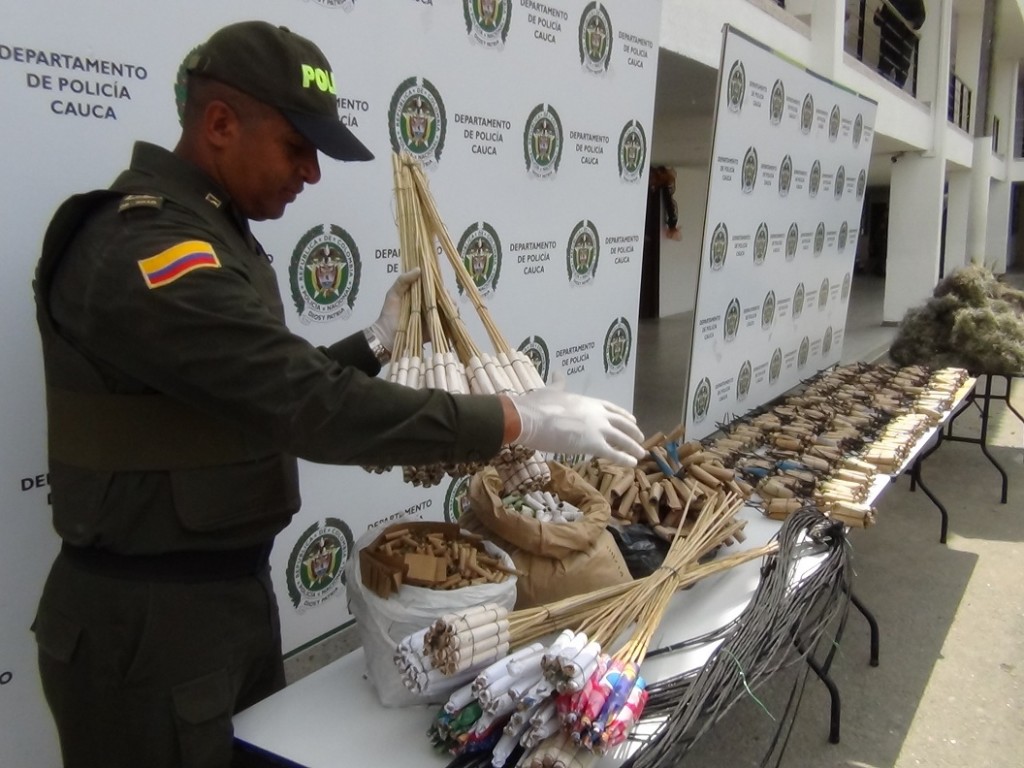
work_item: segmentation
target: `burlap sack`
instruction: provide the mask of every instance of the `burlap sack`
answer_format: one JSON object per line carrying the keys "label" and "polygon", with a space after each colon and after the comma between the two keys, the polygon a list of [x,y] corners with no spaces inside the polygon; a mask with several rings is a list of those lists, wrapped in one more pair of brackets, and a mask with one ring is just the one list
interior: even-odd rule
{"label": "burlap sack", "polygon": [[610,516],[609,504],[600,493],[569,468],[550,461],[551,481],[544,489],[580,509],[584,515],[581,520],[570,523],[541,522],[505,508],[501,500],[501,481],[494,468],[486,468],[472,477],[467,495],[469,509],[460,518],[459,523],[463,528],[483,535],[510,555],[517,568],[526,573],[517,582],[516,610],[531,607],[632,580],[628,569],[612,536],[606,529]]}

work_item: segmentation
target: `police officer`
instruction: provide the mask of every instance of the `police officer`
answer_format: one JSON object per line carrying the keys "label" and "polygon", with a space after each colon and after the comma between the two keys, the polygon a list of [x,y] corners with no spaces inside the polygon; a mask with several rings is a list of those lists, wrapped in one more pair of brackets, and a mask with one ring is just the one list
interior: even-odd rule
{"label": "police officer", "polygon": [[486,459],[513,440],[539,450],[593,454],[631,464],[644,453],[634,417],[609,403],[548,388],[515,398],[416,391],[373,378],[388,359],[402,295],[416,274],[403,275],[388,292],[380,317],[367,329],[326,348],[313,346],[288,330],[270,260],[251,233],[249,220],[277,219],[305,186],[321,179],[317,151],[339,160],[367,160],[373,156],[338,119],[335,76],[319,47],[294,32],[262,22],[243,22],[220,29],[190,59],[182,135],[173,153],[141,141],[113,187],[71,198],[58,210],[47,232],[34,283],[46,376],[53,523],[63,543],[46,583],[34,624],[43,689],[55,719],[65,764],[74,768],[229,765],[232,757],[231,715],[283,686],[279,620],[267,564],[272,541],[299,508],[296,457],[331,464],[411,464]]}

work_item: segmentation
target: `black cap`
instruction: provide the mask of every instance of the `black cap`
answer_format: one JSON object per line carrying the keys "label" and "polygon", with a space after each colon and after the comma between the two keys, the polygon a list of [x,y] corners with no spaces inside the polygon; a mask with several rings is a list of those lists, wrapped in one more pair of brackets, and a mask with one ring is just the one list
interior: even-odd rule
{"label": "black cap", "polygon": [[339,160],[360,161],[373,159],[373,155],[339,119],[336,82],[325,55],[313,42],[283,27],[260,21],[248,21],[229,25],[216,32],[186,62],[187,72],[211,78],[233,87],[281,111],[296,129],[326,155]]}

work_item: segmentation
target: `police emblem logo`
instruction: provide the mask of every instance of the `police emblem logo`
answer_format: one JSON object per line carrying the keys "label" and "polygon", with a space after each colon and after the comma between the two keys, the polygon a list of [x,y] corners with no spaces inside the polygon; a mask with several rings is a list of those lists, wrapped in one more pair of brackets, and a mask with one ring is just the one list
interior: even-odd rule
{"label": "police emblem logo", "polygon": [[411,77],[401,83],[394,93],[390,103],[388,115],[391,143],[395,153],[408,152],[426,166],[432,166],[439,161],[444,145],[447,127],[446,111],[440,94],[431,82],[421,77]]}
{"label": "police emblem logo", "polygon": [[798,319],[802,314],[806,297],[805,287],[803,282],[800,282],[795,289],[792,304],[792,315],[794,319]]}
{"label": "police emblem logo", "polygon": [[797,252],[799,240],[799,228],[797,223],[793,222],[788,229],[785,250],[785,255],[786,261],[792,261],[795,257]]}
{"label": "police emblem logo", "polygon": [[757,229],[754,240],[753,257],[753,262],[758,265],[763,264],[765,260],[769,241],[769,232],[766,222],[762,222]]}
{"label": "police emblem logo", "polygon": [[452,479],[445,494],[444,503],[444,517],[446,523],[457,523],[469,507],[467,496],[471,479],[470,475],[463,475]]}
{"label": "police emblem logo", "polygon": [[802,133],[807,134],[811,132],[813,125],[814,113],[815,109],[814,104],[813,94],[807,93],[802,103],[800,122],[800,129]]}
{"label": "police emblem logo", "polygon": [[831,326],[827,327],[822,339],[821,348],[822,357],[828,355],[831,350],[833,339],[833,330]]}
{"label": "police emblem logo", "polygon": [[781,348],[776,348],[772,355],[769,367],[769,384],[773,384],[777,382],[781,373],[782,361],[782,355]]}
{"label": "police emblem logo", "polygon": [[862,199],[864,195],[866,187],[866,173],[863,169],[859,172],[856,187],[856,197],[858,201]]}
{"label": "police emblem logo", "polygon": [[606,333],[603,347],[604,369],[607,375],[616,375],[623,372],[628,365],[632,346],[632,331],[629,323],[623,316],[612,322]]}
{"label": "police emblem logo", "polygon": [[524,151],[527,171],[532,175],[538,177],[551,177],[558,171],[563,147],[563,135],[561,121],[555,109],[547,104],[540,104],[535,107],[528,116],[524,133]]}
{"label": "police emblem logo", "polygon": [[801,341],[799,346],[797,360],[798,369],[804,368],[808,360],[809,352],[809,338],[805,336]]}
{"label": "police emblem logo", "polygon": [[752,145],[746,152],[744,158],[741,171],[741,189],[743,193],[751,193],[755,186],[759,167],[757,151]]}
{"label": "police emblem logo", "polygon": [[837,170],[834,183],[834,196],[836,200],[840,200],[843,195],[846,182],[845,167],[841,164]]}
{"label": "police emblem logo", "polygon": [[837,244],[838,251],[841,253],[845,250],[847,244],[849,231],[848,223],[844,220],[840,226]]}
{"label": "police emblem logo", "polygon": [[737,374],[736,397],[736,401],[743,401],[749,393],[752,376],[752,367],[750,361],[746,359],[741,366]]}
{"label": "police emblem logo", "polygon": [[763,301],[761,316],[761,326],[763,330],[767,330],[771,328],[774,322],[776,306],[776,297],[774,291],[770,290],[766,295]]}
{"label": "police emblem logo", "polygon": [[[477,289],[481,295],[488,296],[495,291],[501,270],[502,252],[500,240],[494,228],[486,222],[478,222],[467,228],[460,238],[458,249],[464,265],[472,278]],[[460,283],[459,292],[464,292]]]}
{"label": "police emblem logo", "polygon": [[819,222],[815,232],[813,244],[813,255],[816,257],[820,256],[823,250],[825,237],[825,227],[823,222]]}
{"label": "police emblem logo", "polygon": [[700,380],[695,389],[692,396],[692,401],[691,412],[694,423],[701,423],[707,416],[710,410],[711,398],[711,384],[709,378],[705,377]]}
{"label": "police emblem logo", "polygon": [[788,195],[792,183],[793,165],[791,156],[787,154],[784,157],[779,169],[779,180],[778,189],[780,197],[784,197]]}
{"label": "police emblem logo", "polygon": [[340,519],[329,517],[323,523],[315,522],[300,534],[291,551],[286,572],[288,594],[297,613],[302,613],[307,609],[320,605],[337,593],[345,583],[344,565],[354,548],[353,534],[348,525]]}
{"label": "police emblem logo", "polygon": [[745,69],[743,64],[739,59],[733,63],[730,69],[727,83],[726,102],[729,110],[737,113],[741,111],[745,95],[746,87],[746,82]]}
{"label": "police emblem logo", "polygon": [[833,142],[837,140],[841,124],[841,113],[839,105],[835,105],[830,114],[828,134],[829,140]]}
{"label": "police emblem logo", "polygon": [[584,70],[598,74],[608,70],[613,44],[613,34],[611,20],[607,10],[602,3],[592,2],[585,7],[581,16],[578,31],[579,54]]}
{"label": "police emblem logo", "polygon": [[862,114],[858,113],[854,121],[852,132],[852,140],[854,148],[859,147],[863,133],[863,118]]}
{"label": "police emblem logo", "polygon": [[817,196],[820,187],[821,177],[821,165],[819,160],[815,160],[812,165],[809,175],[808,188],[808,195],[813,198]]}
{"label": "police emblem logo", "polygon": [[624,127],[620,134],[618,146],[618,164],[620,179],[634,184],[641,179],[646,166],[647,142],[645,132],[639,121],[631,120]]}
{"label": "police emblem logo", "polygon": [[850,296],[851,282],[851,276],[848,271],[844,276],[842,283],[841,290],[841,296],[842,300],[846,300]]}
{"label": "police emblem logo", "polygon": [[505,43],[510,25],[512,8],[512,0],[463,0],[464,17],[468,33],[473,40],[488,48],[502,48]]}
{"label": "police emblem logo", "polygon": [[315,226],[305,233],[294,249],[289,269],[292,297],[301,322],[328,322],[338,318],[347,319],[351,314],[359,287],[361,262],[356,244],[348,232],[336,225]]}
{"label": "police emblem logo", "polygon": [[547,382],[550,369],[550,356],[549,349],[545,341],[542,337],[534,335],[529,337],[519,344],[517,349],[528,357],[544,381]]}
{"label": "police emblem logo", "polygon": [[596,274],[600,252],[600,239],[595,225],[590,220],[582,220],[576,224],[570,235],[567,247],[567,271],[570,282],[575,285],[586,285],[592,282]]}
{"label": "police emblem logo", "polygon": [[727,258],[729,245],[729,235],[727,227],[724,223],[719,223],[716,227],[712,236],[709,257],[709,262],[711,269],[716,271],[723,268]]}
{"label": "police emblem logo", "polygon": [[772,90],[770,101],[769,114],[771,125],[777,125],[781,123],[783,115],[785,102],[785,88],[781,79],[777,79]]}
{"label": "police emblem logo", "polygon": [[726,342],[732,342],[736,337],[740,326],[741,312],[740,302],[737,298],[733,298],[727,307],[725,314],[723,333]]}
{"label": "police emblem logo", "polygon": [[829,299],[830,285],[829,279],[826,276],[822,281],[818,294],[818,310],[824,310],[827,305]]}

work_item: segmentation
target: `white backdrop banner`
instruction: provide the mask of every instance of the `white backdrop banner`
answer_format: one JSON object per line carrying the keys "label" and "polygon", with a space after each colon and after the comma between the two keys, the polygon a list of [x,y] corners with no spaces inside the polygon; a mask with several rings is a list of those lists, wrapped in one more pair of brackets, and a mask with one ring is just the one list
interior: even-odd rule
{"label": "white backdrop banner", "polygon": [[731,27],[725,27],[708,196],[695,316],[685,420],[688,438],[705,438],[722,424],[781,395],[807,376],[840,361],[877,104],[800,66]]}
{"label": "white backdrop banner", "polygon": [[[327,344],[373,321],[399,265],[390,152],[408,150],[424,162],[435,198],[455,243],[488,250],[487,267],[475,276],[493,317],[510,343],[528,352],[547,378],[557,371],[568,377],[567,388],[631,406],[648,161],[657,59],[660,2],[561,0],[235,0],[129,4],[106,0],[0,0],[0,88],[5,120],[4,183],[0,189],[0,229],[5,237],[7,278],[0,285],[5,330],[0,338],[5,406],[0,417],[3,451],[0,628],[0,765],[23,766],[58,764],[53,733],[38,684],[30,625],[44,576],[59,544],[49,523],[42,368],[29,283],[48,218],[66,195],[108,185],[126,164],[136,138],[173,148],[178,136],[179,68],[189,51],[223,24],[255,17],[286,25],[319,43],[334,67],[343,117],[377,159],[346,165],[322,158],[323,179],[290,207],[281,221],[256,226],[256,233],[274,258],[292,329],[316,344]],[[362,530],[402,518],[455,519],[466,482],[454,479],[430,490],[405,485],[398,469],[387,474],[303,464],[303,510],[278,540],[271,561],[282,614],[285,650],[293,653],[351,622],[341,567]],[[312,246],[326,243],[345,255],[350,267],[336,294],[322,295],[305,282]],[[457,298],[480,344],[487,339],[468,301]],[[425,134],[409,131],[412,120],[426,120]]]}

